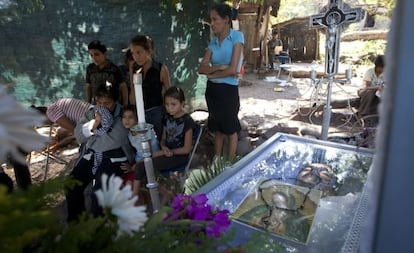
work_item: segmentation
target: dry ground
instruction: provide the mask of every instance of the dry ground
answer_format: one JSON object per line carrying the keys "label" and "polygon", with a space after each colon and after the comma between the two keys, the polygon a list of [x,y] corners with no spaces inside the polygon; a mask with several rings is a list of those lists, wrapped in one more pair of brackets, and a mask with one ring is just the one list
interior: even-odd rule
{"label": "dry ground", "polygon": [[[321,118],[319,113],[309,114],[309,106],[313,110],[320,105],[320,110],[326,102],[327,85],[323,82],[317,100],[311,98],[312,93],[316,91],[309,78],[294,78],[290,81],[288,81],[286,86],[280,87],[277,82],[270,82],[266,81],[275,76],[275,72],[268,72],[260,74],[246,74],[243,79],[245,84],[240,87],[240,95],[241,103],[240,118],[248,122],[250,127],[257,127],[261,133],[275,126],[280,125],[300,128],[305,127],[319,130]],[[345,102],[357,99],[357,91],[361,86],[364,69],[355,71],[354,76],[351,83],[342,85],[337,83],[332,84],[332,101],[341,101]],[[311,69],[311,64],[292,64],[292,70],[296,73],[303,73],[307,74]],[[336,113],[338,109],[333,110],[331,126],[336,127],[342,125],[342,120],[335,117]],[[339,110],[341,114],[350,115],[356,111],[345,105],[345,107]],[[317,66],[318,73],[323,73],[323,66]],[[282,75],[280,79],[286,79],[287,75]],[[334,128],[330,131],[341,131]],[[346,125],[342,130],[346,131]]]}

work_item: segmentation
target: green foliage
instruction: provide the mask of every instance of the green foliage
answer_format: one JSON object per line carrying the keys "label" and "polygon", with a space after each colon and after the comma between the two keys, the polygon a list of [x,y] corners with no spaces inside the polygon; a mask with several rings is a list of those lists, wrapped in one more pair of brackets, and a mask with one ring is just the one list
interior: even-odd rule
{"label": "green foliage", "polygon": [[[305,17],[314,14],[319,13],[322,7],[328,4],[328,0],[305,0],[307,1],[299,0],[281,0],[280,8],[278,13],[278,17],[271,17],[271,23],[274,24],[280,23],[289,20],[293,18],[301,17]],[[362,1],[355,0],[351,1],[342,1],[352,6],[359,4],[366,4],[373,5],[379,7],[383,7],[388,10],[386,16],[391,17],[393,9],[394,9],[396,4],[396,0],[366,0]]]}
{"label": "green foliage", "polygon": [[171,39],[174,39],[175,47],[174,54],[165,62],[167,66],[171,66],[171,71],[175,85],[185,87],[187,101],[189,101],[197,95],[195,93],[197,84],[198,70],[199,62],[209,41],[210,30],[200,22],[207,17],[209,9],[213,1],[204,1],[184,0],[169,0],[164,1],[165,11],[173,17],[176,23],[172,23],[173,28],[166,39],[167,42],[172,42]]}
{"label": "green foliage", "polygon": [[0,23],[5,23],[9,22],[13,20],[14,21],[20,22],[22,20],[22,16],[29,14],[32,14],[39,11],[42,11],[45,7],[43,0],[22,0],[20,1],[10,1],[10,3],[9,4],[5,3],[6,6],[7,4],[7,8],[0,9]]}
{"label": "green foliage", "polygon": [[386,41],[382,40],[374,40],[370,41],[367,41],[365,42],[363,47],[363,51],[373,53],[374,55],[383,54],[385,53],[386,47]]}
{"label": "green foliage", "polygon": [[57,199],[61,199],[64,185],[68,187],[76,183],[73,181],[68,181],[62,178],[57,178],[42,184],[33,186],[26,191],[18,191],[12,194],[7,194],[4,188],[0,186],[0,252],[21,252],[25,251],[32,252],[79,252],[84,249],[90,252],[96,252],[111,245],[112,237],[118,229],[114,221],[108,222],[108,219],[83,216],[80,222],[67,225],[58,217],[57,210],[53,210]]}
{"label": "green foliage", "polygon": [[[205,18],[213,1],[175,0],[138,1],[118,0],[90,1],[74,0],[10,0],[10,4],[2,5],[0,11],[0,42],[1,46],[0,51],[0,83],[6,84],[19,101],[25,104],[45,105],[61,97],[84,98],[85,71],[87,66],[91,61],[87,51],[87,43],[98,38],[108,47],[108,58],[116,64],[124,63],[122,49],[128,46],[130,38],[137,33],[147,34],[153,38],[155,43],[155,59],[163,63],[168,67],[173,84],[184,88],[188,102],[195,96],[194,87],[198,76],[197,69],[205,48],[209,40],[210,29],[200,22]],[[30,38],[30,46],[25,45],[26,38]]]}
{"label": "green foliage", "polygon": [[227,168],[241,158],[237,157],[232,161],[224,157],[220,157],[222,158],[217,159],[211,164],[209,168],[200,169],[196,169],[192,171],[184,186],[184,191],[187,195],[195,192],[203,186],[219,175]]}
{"label": "green foliage", "polygon": [[55,241],[50,241],[46,248],[45,248],[40,251],[59,252],[72,252],[74,253],[82,251],[89,252],[97,252],[103,249],[105,249],[111,246],[113,238],[117,230],[116,222],[103,217],[94,218],[84,215],[78,223],[69,224],[67,229],[62,234],[57,237]]}
{"label": "green foliage", "polygon": [[[281,0],[280,8],[278,12],[278,16],[276,17],[271,17],[271,23],[274,24],[280,23],[294,18],[300,17],[304,17],[308,16],[312,13],[316,14],[317,13],[320,6],[317,1],[313,0],[304,1],[302,0]],[[326,2],[328,1],[323,1]]]}
{"label": "green foliage", "polygon": [[375,5],[379,7],[383,7],[383,8],[387,9],[387,11],[386,16],[391,17],[392,15],[393,9],[395,8],[397,0],[366,0],[364,1],[368,4]]}
{"label": "green foliage", "polygon": [[7,194],[4,188],[0,187],[0,252],[20,252],[26,248],[35,247],[40,238],[50,238],[57,234],[59,230],[59,222],[50,208],[51,200],[61,194],[63,180],[57,179],[35,187],[31,187],[28,191],[21,191],[11,194]]}

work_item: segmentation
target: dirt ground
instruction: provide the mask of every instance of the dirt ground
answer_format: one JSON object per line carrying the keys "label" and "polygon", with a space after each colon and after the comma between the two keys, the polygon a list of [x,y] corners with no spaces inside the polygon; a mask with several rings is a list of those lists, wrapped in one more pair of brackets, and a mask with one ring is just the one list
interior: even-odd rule
{"label": "dirt ground", "polygon": [[[320,138],[321,128],[323,117],[323,110],[327,95],[327,82],[323,79],[318,86],[308,78],[311,67],[315,68],[319,76],[323,74],[324,66],[299,63],[291,64],[290,69],[292,76],[289,80],[289,72],[282,70],[281,75],[277,79],[278,71],[254,71],[244,75],[239,89],[241,106],[239,116],[245,129],[240,133],[238,153],[243,156],[272,136],[279,132],[315,138]],[[340,138],[342,142],[348,142],[349,137],[353,136],[361,130],[360,124],[358,124],[356,115],[357,107],[359,102],[357,92],[361,87],[363,74],[367,68],[355,70],[351,82],[343,84],[333,83],[331,99],[332,108],[329,133],[328,138]],[[213,154],[211,147],[214,143],[211,134],[203,138],[196,153],[196,157],[191,167],[206,167]],[[338,76],[344,76],[344,70],[340,68]],[[316,88],[319,87],[318,93]]]}
{"label": "dirt ground", "polygon": [[[290,69],[294,77],[287,81],[289,72],[285,71],[277,78],[277,71],[264,71],[247,73],[243,76],[239,90],[241,106],[239,116],[244,127],[244,133],[241,133],[239,154],[244,155],[251,151],[269,137],[278,132],[307,136],[319,136],[321,128],[323,105],[326,101],[326,82],[322,82],[319,95],[310,99],[317,86],[306,77],[311,68],[310,64],[294,63]],[[352,101],[357,98],[357,91],[361,86],[363,69],[356,71],[351,83],[342,85],[334,83],[332,87],[332,102],[342,101],[340,108],[332,110],[330,135],[338,134],[342,136],[351,135],[355,124],[355,109],[348,105],[348,101]],[[34,183],[61,175],[70,173],[72,161],[77,157],[77,144],[73,142],[65,146],[57,148],[52,151],[46,167],[46,154],[33,152],[30,159],[30,168]],[[204,128],[203,137],[197,150],[193,167],[210,161],[212,157],[212,135]],[[207,115],[194,115],[203,124]],[[316,66],[319,73],[323,73],[323,66]],[[13,175],[13,169],[5,168],[8,174]],[[48,134],[49,128],[44,128],[44,134]],[[295,77],[305,74],[305,77],[299,78]]]}
{"label": "dirt ground", "polygon": [[[250,128],[256,127],[262,133],[275,126],[280,125],[287,127],[295,127],[302,128],[307,127],[316,130],[320,130],[321,118],[320,112],[326,102],[327,90],[327,83],[323,80],[319,86],[319,95],[315,97],[316,85],[308,78],[297,78],[293,77],[290,81],[285,81],[288,77],[285,70],[282,75],[278,78],[284,81],[275,80],[277,72],[268,72],[257,74],[248,74],[243,77],[243,84],[240,88],[240,95],[241,103],[240,118],[248,122]],[[361,86],[362,81],[359,73],[357,73],[351,83],[342,85],[337,83],[332,83],[332,101],[351,101],[357,98],[357,91]],[[292,64],[291,70],[295,73],[308,73],[311,69],[309,64]],[[335,116],[336,111],[332,110],[331,127],[337,127],[342,125]],[[342,110],[341,114],[354,114],[353,109],[345,106]],[[337,129],[331,129],[331,131],[340,131]],[[315,110],[319,113],[310,113]],[[323,70],[318,68],[318,72]]]}

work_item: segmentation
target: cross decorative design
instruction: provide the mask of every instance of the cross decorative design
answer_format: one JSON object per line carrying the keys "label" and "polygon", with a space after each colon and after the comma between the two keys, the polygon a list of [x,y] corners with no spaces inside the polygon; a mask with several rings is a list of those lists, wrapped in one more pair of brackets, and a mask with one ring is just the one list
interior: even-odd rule
{"label": "cross decorative design", "polygon": [[310,19],[310,28],[320,28],[322,27],[327,28],[326,40],[325,51],[326,49],[325,58],[325,72],[327,76],[333,77],[338,71],[339,49],[341,31],[344,24],[360,21],[364,15],[364,12],[362,8],[351,8],[343,11],[343,5],[342,0],[329,0],[328,10],[324,13],[311,16]]}

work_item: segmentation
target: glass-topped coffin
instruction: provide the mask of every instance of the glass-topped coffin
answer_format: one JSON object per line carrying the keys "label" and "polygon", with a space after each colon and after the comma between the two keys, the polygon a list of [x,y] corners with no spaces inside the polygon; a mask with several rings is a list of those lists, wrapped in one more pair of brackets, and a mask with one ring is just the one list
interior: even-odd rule
{"label": "glass-topped coffin", "polygon": [[348,244],[353,244],[352,239],[355,233],[355,227],[359,228],[359,224],[355,224],[356,217],[359,216],[360,206],[364,199],[363,194],[364,185],[367,179],[367,174],[373,160],[373,152],[367,149],[346,145],[283,134],[277,134],[200,189],[197,193],[206,193],[210,204],[230,211],[233,219],[232,226],[236,228],[236,243],[241,243],[250,239],[253,233],[259,232],[268,235],[268,243],[277,243],[286,246],[288,252],[339,252],[344,251]]}

